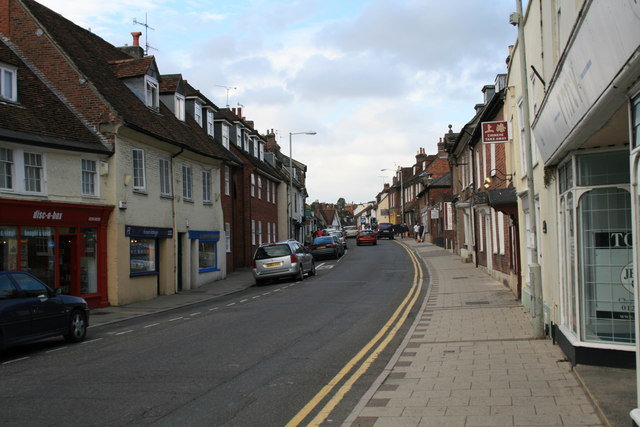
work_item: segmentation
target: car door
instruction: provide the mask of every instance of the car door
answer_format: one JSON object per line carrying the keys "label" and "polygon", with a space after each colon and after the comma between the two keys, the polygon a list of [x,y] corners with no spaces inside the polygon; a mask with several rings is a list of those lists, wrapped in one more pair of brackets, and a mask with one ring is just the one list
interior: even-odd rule
{"label": "car door", "polygon": [[296,244],[296,254],[302,263],[303,271],[307,272],[311,270],[312,264],[312,257],[308,251],[301,245],[300,244]]}
{"label": "car door", "polygon": [[56,295],[54,291],[39,280],[31,275],[17,272],[12,275],[19,288],[24,292],[27,301],[29,302],[31,311],[31,335],[46,335],[60,333],[66,328],[66,308],[60,296]]}
{"label": "car door", "polygon": [[31,327],[31,315],[30,304],[24,296],[20,293],[8,274],[2,274],[0,277],[0,328],[2,331],[2,337],[7,345],[8,344],[29,336]]}

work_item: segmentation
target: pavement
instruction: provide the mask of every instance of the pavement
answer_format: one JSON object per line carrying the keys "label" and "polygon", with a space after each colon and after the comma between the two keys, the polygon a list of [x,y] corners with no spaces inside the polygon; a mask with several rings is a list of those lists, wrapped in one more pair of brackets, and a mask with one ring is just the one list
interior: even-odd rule
{"label": "pavement", "polygon": [[[558,346],[549,339],[534,339],[530,316],[508,288],[472,264],[462,262],[460,257],[429,243],[418,243],[411,239],[398,239],[413,250],[426,264],[429,277],[427,297],[407,335],[383,372],[365,394],[342,425],[359,427],[400,426],[631,426],[629,411],[636,407],[636,369],[620,369],[582,365],[572,367]],[[91,327],[115,323],[132,318],[170,310],[217,298],[247,289],[254,284],[250,269],[230,273],[226,279],[147,301],[92,310]]]}

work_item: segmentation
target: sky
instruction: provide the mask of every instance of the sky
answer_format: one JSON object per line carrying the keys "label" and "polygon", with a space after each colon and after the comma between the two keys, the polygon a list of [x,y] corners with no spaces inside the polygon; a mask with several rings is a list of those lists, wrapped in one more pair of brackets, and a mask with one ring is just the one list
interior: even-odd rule
{"label": "sky", "polygon": [[332,203],[343,197],[346,202],[365,203],[373,200],[394,175],[395,168],[412,166],[420,147],[435,155],[438,141],[452,125],[455,133],[473,117],[475,105],[483,102],[482,87],[494,83],[497,74],[506,73],[508,46],[516,43],[517,29],[509,24],[509,15],[517,9],[515,0],[107,0],[38,0],[43,4],[116,46],[132,45],[131,31],[142,31],[141,46],[149,45],[148,54],[154,55],[161,74],[180,74],[219,107],[241,107],[243,116],[252,121],[260,133],[275,129],[283,153],[289,155],[289,134],[312,131],[317,135],[293,135],[290,142],[293,158],[307,165],[308,202],[318,201]]}

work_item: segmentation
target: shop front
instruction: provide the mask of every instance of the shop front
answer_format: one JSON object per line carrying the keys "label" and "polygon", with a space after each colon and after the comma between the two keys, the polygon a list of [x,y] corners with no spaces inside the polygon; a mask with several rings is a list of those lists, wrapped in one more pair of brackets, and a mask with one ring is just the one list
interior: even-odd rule
{"label": "shop front", "polygon": [[114,207],[101,205],[88,205],[39,201],[26,201],[0,198],[0,266],[2,270],[16,270],[27,271],[40,279],[53,288],[61,288],[62,293],[84,297],[92,308],[108,306],[106,255],[106,233],[109,216]]}

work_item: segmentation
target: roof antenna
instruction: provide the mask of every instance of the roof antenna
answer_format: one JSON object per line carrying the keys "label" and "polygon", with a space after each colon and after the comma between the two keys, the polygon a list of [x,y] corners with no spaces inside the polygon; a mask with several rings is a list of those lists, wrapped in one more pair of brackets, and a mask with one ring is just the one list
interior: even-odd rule
{"label": "roof antenna", "polygon": [[143,26],[147,31],[145,31],[145,56],[148,56],[149,52],[149,49],[152,49],[157,50],[157,49],[149,45],[147,35],[148,34],[148,30],[155,30],[154,28],[149,26],[148,23],[147,19],[147,15],[145,12],[145,20],[143,24],[143,22],[139,22],[136,18],[133,18],[133,23],[136,24]]}
{"label": "roof antenna", "polygon": [[226,90],[226,107],[229,108],[229,91],[232,90],[236,90],[237,88],[238,87],[233,87],[221,85],[216,85],[214,86],[225,88]]}

